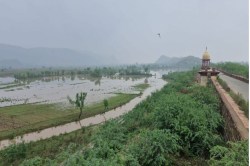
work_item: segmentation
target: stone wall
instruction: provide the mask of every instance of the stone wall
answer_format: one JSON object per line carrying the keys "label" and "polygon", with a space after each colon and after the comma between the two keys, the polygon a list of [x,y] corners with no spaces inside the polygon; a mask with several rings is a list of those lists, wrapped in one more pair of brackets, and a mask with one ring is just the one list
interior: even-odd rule
{"label": "stone wall", "polygon": [[217,81],[216,77],[212,77],[211,80],[217,91],[221,99],[222,103],[221,110],[221,114],[223,115],[225,123],[224,128],[224,135],[226,140],[231,141],[243,140],[248,139],[249,135],[249,122],[245,115],[243,111],[240,110],[239,106],[235,103],[231,97],[220,85]]}

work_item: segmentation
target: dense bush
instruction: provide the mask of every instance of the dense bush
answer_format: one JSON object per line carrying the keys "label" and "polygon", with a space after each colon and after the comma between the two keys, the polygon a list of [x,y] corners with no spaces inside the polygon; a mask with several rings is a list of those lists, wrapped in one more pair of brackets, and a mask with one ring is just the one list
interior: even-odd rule
{"label": "dense bush", "polygon": [[180,148],[179,144],[178,146],[179,139],[178,135],[174,134],[167,130],[160,130],[156,129],[151,131],[149,130],[142,130],[139,135],[136,136],[132,141],[128,148],[128,153],[132,155],[135,158],[139,165],[146,165],[159,166],[163,165],[170,164],[170,163],[167,157],[167,154],[172,153],[170,154],[175,154]]}
{"label": "dense bush", "polygon": [[24,143],[22,143],[18,145],[12,145],[6,149],[2,151],[1,150],[0,156],[1,154],[2,158],[6,160],[5,162],[9,162],[10,163],[16,160],[16,159],[25,158],[26,156],[27,147],[26,146]]}
{"label": "dense bush", "polygon": [[248,157],[248,140],[244,141],[242,141],[234,143],[233,142],[229,142],[227,147],[221,146],[217,146],[213,147],[210,151],[210,153],[211,151],[209,164],[215,166],[227,165],[228,166],[236,166],[234,165],[241,166],[245,166],[249,164]]}
{"label": "dense bush", "polygon": [[93,136],[92,145],[93,143],[93,148],[89,150],[86,154],[86,157],[91,158],[95,157],[98,158],[102,158],[106,159],[109,158],[114,155],[121,150],[125,143],[127,139],[126,128],[122,126],[119,122],[115,120],[111,120],[111,121],[106,123],[105,125],[100,127],[101,128],[97,131],[96,135]]}
{"label": "dense bush", "polygon": [[53,161],[49,159],[44,159],[40,157],[35,157],[29,160],[25,160],[20,166],[41,166],[46,165],[51,166],[55,166],[57,165],[56,162]]}

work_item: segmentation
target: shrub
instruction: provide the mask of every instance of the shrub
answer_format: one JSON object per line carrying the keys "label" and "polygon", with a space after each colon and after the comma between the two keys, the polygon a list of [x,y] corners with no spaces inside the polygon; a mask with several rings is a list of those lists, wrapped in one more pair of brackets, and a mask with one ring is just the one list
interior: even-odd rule
{"label": "shrub", "polygon": [[27,157],[26,156],[27,147],[26,146],[24,143],[22,143],[18,145],[12,145],[6,149],[2,151],[1,150],[1,154],[2,158],[6,161],[5,162],[11,163],[16,160],[23,158]]}
{"label": "shrub", "polygon": [[145,130],[141,131],[141,133],[133,139],[133,143],[129,146],[129,153],[133,155],[137,160],[140,165],[148,165],[157,166],[169,164],[171,162],[165,157],[170,153],[174,154],[181,148],[178,144],[179,138],[177,135],[173,134],[166,130],[162,130],[154,129],[156,130],[148,131],[150,130]]}
{"label": "shrub", "polygon": [[245,166],[249,164],[248,161],[248,140],[244,141],[241,141],[233,143],[234,142],[228,142],[228,147],[218,146],[213,147],[210,151],[210,157],[209,164],[215,166],[227,165],[228,166],[236,166],[234,165],[241,166]]}

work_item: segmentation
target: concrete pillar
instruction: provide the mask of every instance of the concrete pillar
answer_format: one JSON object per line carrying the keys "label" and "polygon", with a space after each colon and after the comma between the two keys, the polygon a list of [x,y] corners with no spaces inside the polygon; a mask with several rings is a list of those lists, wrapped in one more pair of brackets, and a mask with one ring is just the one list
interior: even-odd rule
{"label": "concrete pillar", "polygon": [[200,79],[201,80],[200,83],[201,86],[206,86],[208,81],[208,80],[207,76],[201,76]]}

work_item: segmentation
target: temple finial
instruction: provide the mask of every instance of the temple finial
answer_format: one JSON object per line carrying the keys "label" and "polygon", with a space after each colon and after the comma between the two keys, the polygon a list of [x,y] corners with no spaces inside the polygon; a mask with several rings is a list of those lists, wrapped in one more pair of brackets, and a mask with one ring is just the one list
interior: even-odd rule
{"label": "temple finial", "polygon": [[206,52],[207,50],[207,45],[206,47]]}

